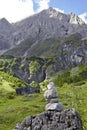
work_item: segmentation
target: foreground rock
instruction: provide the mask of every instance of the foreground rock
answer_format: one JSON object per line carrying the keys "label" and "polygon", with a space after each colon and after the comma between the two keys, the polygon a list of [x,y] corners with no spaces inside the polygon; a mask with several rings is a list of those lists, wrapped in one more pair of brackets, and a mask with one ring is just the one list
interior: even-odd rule
{"label": "foreground rock", "polygon": [[27,117],[23,122],[19,123],[15,126],[14,130],[82,130],[82,124],[79,114],[73,109],[68,109],[66,110],[65,110],[61,112],[51,111],[47,111],[37,115]]}

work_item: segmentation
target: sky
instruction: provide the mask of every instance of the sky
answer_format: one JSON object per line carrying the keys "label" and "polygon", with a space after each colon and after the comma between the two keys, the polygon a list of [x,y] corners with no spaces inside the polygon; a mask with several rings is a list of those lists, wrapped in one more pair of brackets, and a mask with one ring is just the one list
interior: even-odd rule
{"label": "sky", "polygon": [[12,23],[18,21],[19,21],[25,18],[35,14],[36,13],[37,13],[45,9],[49,9],[47,8],[52,7],[63,13],[68,13],[72,12],[79,16],[81,18],[85,21],[86,24],[87,22],[87,0],[0,0],[0,19],[4,17],[5,18],[10,22]]}

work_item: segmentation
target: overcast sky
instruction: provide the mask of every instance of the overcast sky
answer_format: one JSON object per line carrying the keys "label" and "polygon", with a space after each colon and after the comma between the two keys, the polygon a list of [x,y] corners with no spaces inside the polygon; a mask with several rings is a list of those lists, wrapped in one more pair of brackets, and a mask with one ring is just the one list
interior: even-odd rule
{"label": "overcast sky", "polygon": [[34,14],[50,7],[56,8],[56,9],[65,13],[68,13],[73,12],[80,16],[87,24],[87,0],[0,0],[0,18],[6,17],[5,18],[10,22],[15,22],[25,18]]}

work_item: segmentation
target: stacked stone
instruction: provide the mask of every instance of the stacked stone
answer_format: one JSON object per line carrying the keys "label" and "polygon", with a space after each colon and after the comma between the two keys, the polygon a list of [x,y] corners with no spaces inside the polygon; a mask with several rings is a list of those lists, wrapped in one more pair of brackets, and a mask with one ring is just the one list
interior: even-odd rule
{"label": "stacked stone", "polygon": [[45,107],[45,110],[48,111],[49,110],[61,112],[63,110],[63,106],[61,102],[58,101],[58,94],[53,82],[50,82],[47,86],[48,90],[45,91],[44,96],[46,100],[48,103]]}
{"label": "stacked stone", "polygon": [[32,116],[27,117],[25,120],[20,123],[17,124],[13,130],[82,130],[82,122],[79,115],[75,110],[76,109],[70,109],[62,111],[63,110],[63,106],[62,103],[58,102],[58,94],[56,89],[53,83],[54,82],[50,82],[47,86],[48,90],[44,93],[44,96],[46,100],[48,103],[45,108],[46,110],[45,112]]}

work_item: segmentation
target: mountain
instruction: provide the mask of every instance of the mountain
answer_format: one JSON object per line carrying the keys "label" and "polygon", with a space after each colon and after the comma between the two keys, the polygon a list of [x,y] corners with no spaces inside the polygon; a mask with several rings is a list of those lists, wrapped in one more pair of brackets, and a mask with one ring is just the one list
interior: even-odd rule
{"label": "mountain", "polygon": [[[18,77],[26,82],[30,83],[34,80],[39,82],[43,81],[48,77],[59,71],[61,71],[72,68],[73,67],[85,64],[86,66],[87,62],[87,25],[76,15],[72,13],[68,14],[65,14],[61,13],[50,7],[50,8],[25,19],[19,22],[12,24],[11,24],[5,19],[1,19],[0,24],[3,29],[0,30],[4,36],[5,37],[1,39],[0,45],[1,43],[0,49],[4,56],[9,57],[12,59],[10,66],[6,58],[3,59],[7,62],[6,63],[5,63],[1,59],[1,67],[3,67],[3,64],[5,64],[5,66],[3,70],[7,72],[9,72],[17,77]],[[31,68],[34,68],[35,72],[31,70]],[[17,59],[14,58],[16,57]],[[30,66],[32,65],[33,67]]]}
{"label": "mountain", "polygon": [[[34,15],[23,20],[19,22],[12,24],[11,24],[5,19],[4,18],[0,20],[0,30],[1,40],[0,44],[2,44],[7,46],[2,46],[2,48],[0,48],[0,53],[3,53],[4,50],[5,52],[10,49],[13,51],[17,49],[22,49],[23,51],[22,55],[20,50],[20,56],[27,56],[32,55],[31,53],[34,48],[36,48],[36,46],[40,46],[41,44],[48,43],[48,45],[46,45],[45,46],[44,50],[45,48],[46,50],[46,46],[50,46],[49,45],[49,43],[52,44],[53,40],[56,40],[56,43],[58,43],[62,41],[67,37],[73,34],[78,33],[80,34],[81,38],[81,39],[85,39],[87,36],[87,25],[76,15],[72,13],[68,14],[65,14],[61,13],[50,7],[50,8]],[[19,52],[18,55],[19,57]],[[52,39],[52,42],[51,41]],[[47,48],[48,49],[49,47]],[[15,49],[12,49],[13,48]],[[10,52],[9,53],[10,55]]]}

